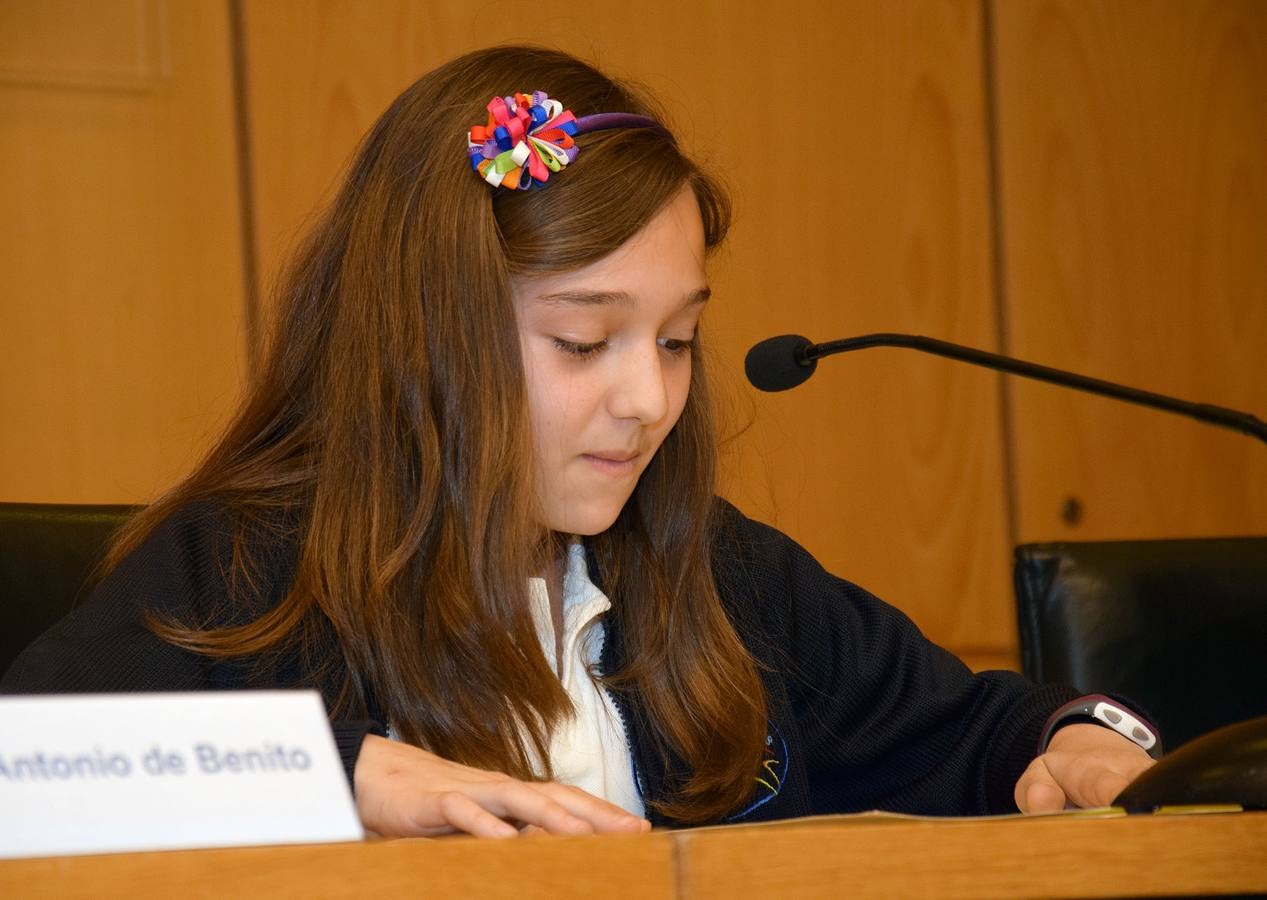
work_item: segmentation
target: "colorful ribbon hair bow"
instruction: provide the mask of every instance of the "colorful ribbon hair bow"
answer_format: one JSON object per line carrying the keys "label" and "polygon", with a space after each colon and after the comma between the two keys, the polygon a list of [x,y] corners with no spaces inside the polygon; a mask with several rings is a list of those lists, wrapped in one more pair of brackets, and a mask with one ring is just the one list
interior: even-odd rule
{"label": "colorful ribbon hair bow", "polygon": [[491,185],[512,189],[529,189],[546,181],[576,158],[579,150],[573,138],[578,134],[620,127],[653,128],[673,140],[667,130],[652,118],[627,113],[601,113],[577,118],[558,101],[549,98],[545,92],[535,91],[530,94],[520,93],[505,97],[495,97],[487,104],[488,118],[486,126],[472,126],[468,133],[468,157],[475,172]]}
{"label": "colorful ribbon hair bow", "polygon": [[534,184],[546,182],[552,172],[558,172],[575,158],[578,151],[572,136],[577,133],[576,119],[559,101],[550,99],[543,91],[530,94],[517,93],[509,97],[494,97],[487,105],[489,115],[487,125],[472,127],[468,134],[468,153],[473,169],[490,184],[511,189],[530,189]]}

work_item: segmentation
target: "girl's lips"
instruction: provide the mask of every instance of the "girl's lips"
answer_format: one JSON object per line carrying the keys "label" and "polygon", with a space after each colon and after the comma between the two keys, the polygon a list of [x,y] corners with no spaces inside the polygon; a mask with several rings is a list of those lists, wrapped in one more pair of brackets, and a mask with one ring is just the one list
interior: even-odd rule
{"label": "girl's lips", "polygon": [[583,458],[601,471],[611,474],[628,474],[635,470],[638,457],[637,453],[632,455],[620,454],[582,454]]}

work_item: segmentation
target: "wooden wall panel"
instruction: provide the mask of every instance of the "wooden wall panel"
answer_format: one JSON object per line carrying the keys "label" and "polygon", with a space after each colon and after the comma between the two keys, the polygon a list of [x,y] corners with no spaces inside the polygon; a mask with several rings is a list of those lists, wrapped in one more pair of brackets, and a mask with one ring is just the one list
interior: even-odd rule
{"label": "wooden wall panel", "polygon": [[29,85],[66,86],[93,89],[149,90],[162,75],[166,36],[162,25],[165,9],[162,0],[99,0],[91,5],[83,0],[18,0],[0,5],[0,81]]}
{"label": "wooden wall panel", "polygon": [[[1202,400],[1267,412],[1267,90],[1267,4],[1249,1],[1084,3],[1022,0],[991,4],[967,0],[891,3],[807,1],[776,9],[746,2],[603,4],[556,10],[514,0],[489,11],[453,1],[243,0],[255,213],[252,230],[264,288],[376,114],[414,77],[461,51],[504,40],[560,45],[646,83],[668,103],[679,135],[732,184],[739,214],[731,242],[713,266],[716,296],[707,326],[729,411],[726,493],[803,541],[826,564],[907,609],[934,637],[981,663],[1008,659],[1012,642],[1002,433],[995,376],[890,349],[829,361],[806,386],[786,395],[756,395],[739,375],[743,351],[762,336],[792,330],[820,339],[877,330],[907,330],[995,348],[987,133],[997,136],[1008,352]],[[155,493],[189,467],[236,398],[246,352],[228,6],[223,0],[11,0],[0,5],[0,185],[8,204],[0,244],[9,284],[0,310],[0,500],[135,501]],[[1105,401],[1013,381],[1015,508],[1021,539],[1267,531],[1267,456],[1250,440]],[[993,33],[995,122],[986,122],[985,33]],[[1074,527],[1060,518],[1066,497],[1080,500],[1084,518]]]}
{"label": "wooden wall panel", "polygon": [[138,502],[152,495],[187,470],[236,399],[243,361],[243,284],[227,3],[221,2],[6,0],[0,11],[0,189],[6,208],[0,219],[0,267],[5,272],[0,321],[0,500],[63,502]]}
{"label": "wooden wall panel", "polygon": [[855,579],[909,611],[932,635],[983,662],[1009,659],[1012,637],[997,385],[994,376],[888,350],[826,363],[814,380],[794,393],[762,397],[744,383],[740,365],[747,346],[771,334],[797,330],[820,340],[873,330],[911,330],[991,348],[995,343],[991,288],[980,8],[975,2],[881,4],[816,0],[787,8],[755,3],[646,1],[633,13],[623,5],[598,4],[559,9],[513,0],[490,10],[462,2],[248,2],[245,9],[259,253],[266,282],[369,125],[396,93],[429,68],[463,51],[496,42],[533,41],[569,49],[648,84],[669,105],[685,143],[722,171],[734,189],[739,216],[729,247],[714,266],[714,296],[706,326],[730,400],[732,431],[751,425],[728,453],[727,490],[746,509],[799,537],[829,568]]}
{"label": "wooden wall panel", "polygon": [[[1010,0],[994,5],[1009,349],[1018,356],[1191,399],[1267,415],[1267,25],[1267,4],[1255,0],[1087,2]],[[1019,382],[1014,392],[1019,533],[1025,540],[1267,533],[1267,447],[1247,437],[1097,398]],[[1061,516],[1068,497],[1080,502],[1083,518],[1075,525]]]}

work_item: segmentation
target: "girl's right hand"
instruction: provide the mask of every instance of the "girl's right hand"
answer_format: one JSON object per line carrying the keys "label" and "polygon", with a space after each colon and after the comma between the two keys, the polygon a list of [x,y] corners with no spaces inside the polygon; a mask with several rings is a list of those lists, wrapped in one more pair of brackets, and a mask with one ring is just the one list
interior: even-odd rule
{"label": "girl's right hand", "polygon": [[355,766],[354,781],[357,812],[365,828],[382,836],[424,836],[456,832],[488,837],[516,837],[523,826],[526,830],[568,835],[616,832],[636,833],[649,831],[650,823],[580,789],[555,783],[524,782],[500,773],[481,770],[455,763],[413,746],[367,734]]}

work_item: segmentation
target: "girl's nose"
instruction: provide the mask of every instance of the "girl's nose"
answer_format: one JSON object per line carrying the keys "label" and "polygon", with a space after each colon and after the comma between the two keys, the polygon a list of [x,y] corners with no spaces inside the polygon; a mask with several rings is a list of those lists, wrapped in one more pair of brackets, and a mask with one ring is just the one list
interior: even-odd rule
{"label": "girl's nose", "polygon": [[611,375],[609,410],[616,418],[631,418],[639,420],[643,424],[651,424],[660,421],[668,412],[668,395],[659,346],[652,343],[650,350],[641,350],[626,355]]}

